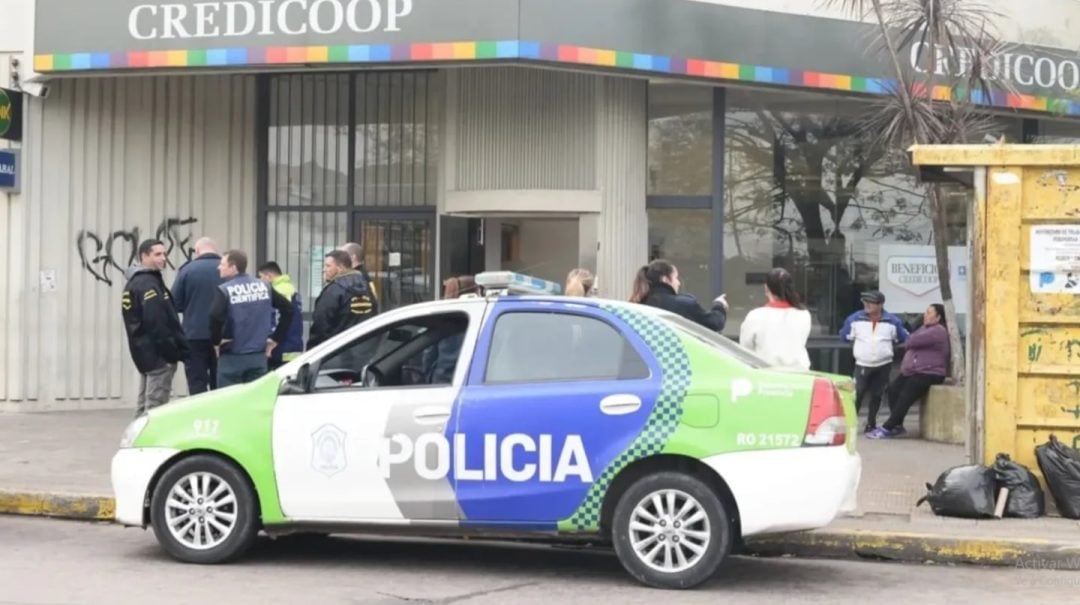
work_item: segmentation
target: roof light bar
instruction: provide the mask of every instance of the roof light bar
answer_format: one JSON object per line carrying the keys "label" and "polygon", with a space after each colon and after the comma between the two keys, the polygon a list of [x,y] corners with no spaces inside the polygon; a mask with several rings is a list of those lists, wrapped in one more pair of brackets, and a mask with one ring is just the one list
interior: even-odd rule
{"label": "roof light bar", "polygon": [[511,294],[556,295],[561,294],[561,286],[557,283],[518,273],[507,271],[498,271],[496,272],[486,272],[476,275],[475,280],[478,285],[484,288],[485,292],[492,294],[506,293]]}

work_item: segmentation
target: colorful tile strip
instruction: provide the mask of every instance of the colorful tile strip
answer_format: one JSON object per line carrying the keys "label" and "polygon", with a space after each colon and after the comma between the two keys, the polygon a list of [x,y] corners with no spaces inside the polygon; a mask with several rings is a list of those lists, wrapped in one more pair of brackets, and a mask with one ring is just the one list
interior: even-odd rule
{"label": "colorful tile strip", "polygon": [[[796,70],[777,67],[747,65],[698,59],[688,59],[603,49],[513,40],[383,45],[357,45],[255,48],[225,48],[202,50],[147,51],[37,55],[34,59],[34,70],[42,73],[87,70],[280,65],[462,61],[511,59],[543,61],[664,73],[702,78],[873,94],[883,94],[897,85],[895,80]],[[974,102],[987,105],[1080,116],[1080,99],[1059,99],[1020,94],[992,93],[989,99],[979,91],[973,91],[971,97]],[[948,86],[935,86],[931,94],[934,99],[946,100],[956,92]]]}

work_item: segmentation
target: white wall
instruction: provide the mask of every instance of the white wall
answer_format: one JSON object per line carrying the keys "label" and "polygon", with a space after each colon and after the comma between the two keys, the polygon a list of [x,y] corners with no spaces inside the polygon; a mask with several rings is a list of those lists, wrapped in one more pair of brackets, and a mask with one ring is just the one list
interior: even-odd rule
{"label": "white wall", "polygon": [[446,134],[441,167],[444,191],[441,210],[487,216],[582,216],[581,229],[574,229],[573,254],[577,264],[596,271],[600,290],[618,297],[629,291],[635,271],[647,260],[647,216],[645,208],[647,163],[647,84],[645,80],[523,67],[453,69],[448,72]]}
{"label": "white wall", "polygon": [[[1039,45],[1076,51],[1080,46],[1080,40],[1075,33],[1080,25],[1080,3],[1075,0],[979,0],[981,4],[989,7],[994,15],[992,20],[1004,39],[1015,43]],[[835,7],[826,8],[823,0],[691,0],[699,2],[810,16],[850,19],[849,15]]]}
{"label": "white wall", "polygon": [[[121,319],[122,272],[106,259],[126,266],[136,240],[154,236],[164,220],[174,219],[198,221],[169,229],[164,235],[174,243],[169,262],[178,267],[184,260],[182,249],[204,234],[216,238],[221,245],[253,251],[255,228],[255,85],[251,76],[143,77],[56,80],[49,98],[28,100],[25,130],[23,194],[0,208],[0,411],[124,407],[133,408],[138,378],[128,351]],[[165,280],[171,285],[176,271],[169,269]]]}
{"label": "white wall", "polygon": [[503,262],[501,269],[522,272],[564,285],[567,273],[578,266],[579,259],[578,250],[578,219],[509,219],[502,222],[517,225],[520,230],[520,258],[515,262]]}
{"label": "white wall", "polygon": [[34,0],[0,0],[0,87],[11,87],[9,61],[12,56],[18,57],[20,64],[20,73],[22,80],[32,77],[32,57],[34,12],[35,4]]}

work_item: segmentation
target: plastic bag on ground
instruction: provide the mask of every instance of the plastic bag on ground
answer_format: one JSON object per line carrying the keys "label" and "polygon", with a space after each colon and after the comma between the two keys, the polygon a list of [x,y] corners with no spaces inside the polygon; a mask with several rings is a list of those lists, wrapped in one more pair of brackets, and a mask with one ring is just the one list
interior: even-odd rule
{"label": "plastic bag on ground", "polygon": [[1004,513],[1006,517],[1029,518],[1042,517],[1045,513],[1045,497],[1038,479],[1026,466],[1012,461],[1009,455],[1004,453],[999,453],[993,466],[997,489],[1005,488],[1009,490]]}
{"label": "plastic bag on ground", "polygon": [[925,501],[929,503],[935,515],[971,518],[993,517],[995,505],[995,486],[994,473],[990,468],[979,465],[966,465],[950,468],[941,474],[934,485],[927,484],[928,494],[918,501],[917,507]]}
{"label": "plastic bag on ground", "polygon": [[1080,520],[1080,452],[1061,443],[1054,434],[1047,443],[1034,448],[1038,464],[1059,511],[1063,517]]}

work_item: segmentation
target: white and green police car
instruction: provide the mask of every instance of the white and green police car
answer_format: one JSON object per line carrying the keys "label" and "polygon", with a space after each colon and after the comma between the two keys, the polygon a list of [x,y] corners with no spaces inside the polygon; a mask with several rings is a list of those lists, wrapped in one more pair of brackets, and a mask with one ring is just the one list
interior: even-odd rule
{"label": "white and green police car", "polygon": [[847,377],[773,370],[737,344],[670,313],[631,303],[555,296],[559,286],[515,274],[495,273],[478,276],[487,296],[419,304],[386,312],[334,338],[257,381],[172,402],[132,422],[111,465],[119,523],[153,528],[161,547],[178,560],[199,563],[220,563],[240,557],[259,534],[370,532],[609,540],[628,573],[652,587],[694,587],[714,575],[734,546],[747,536],[821,528],[854,503],[861,462],[854,448],[856,420]]}

